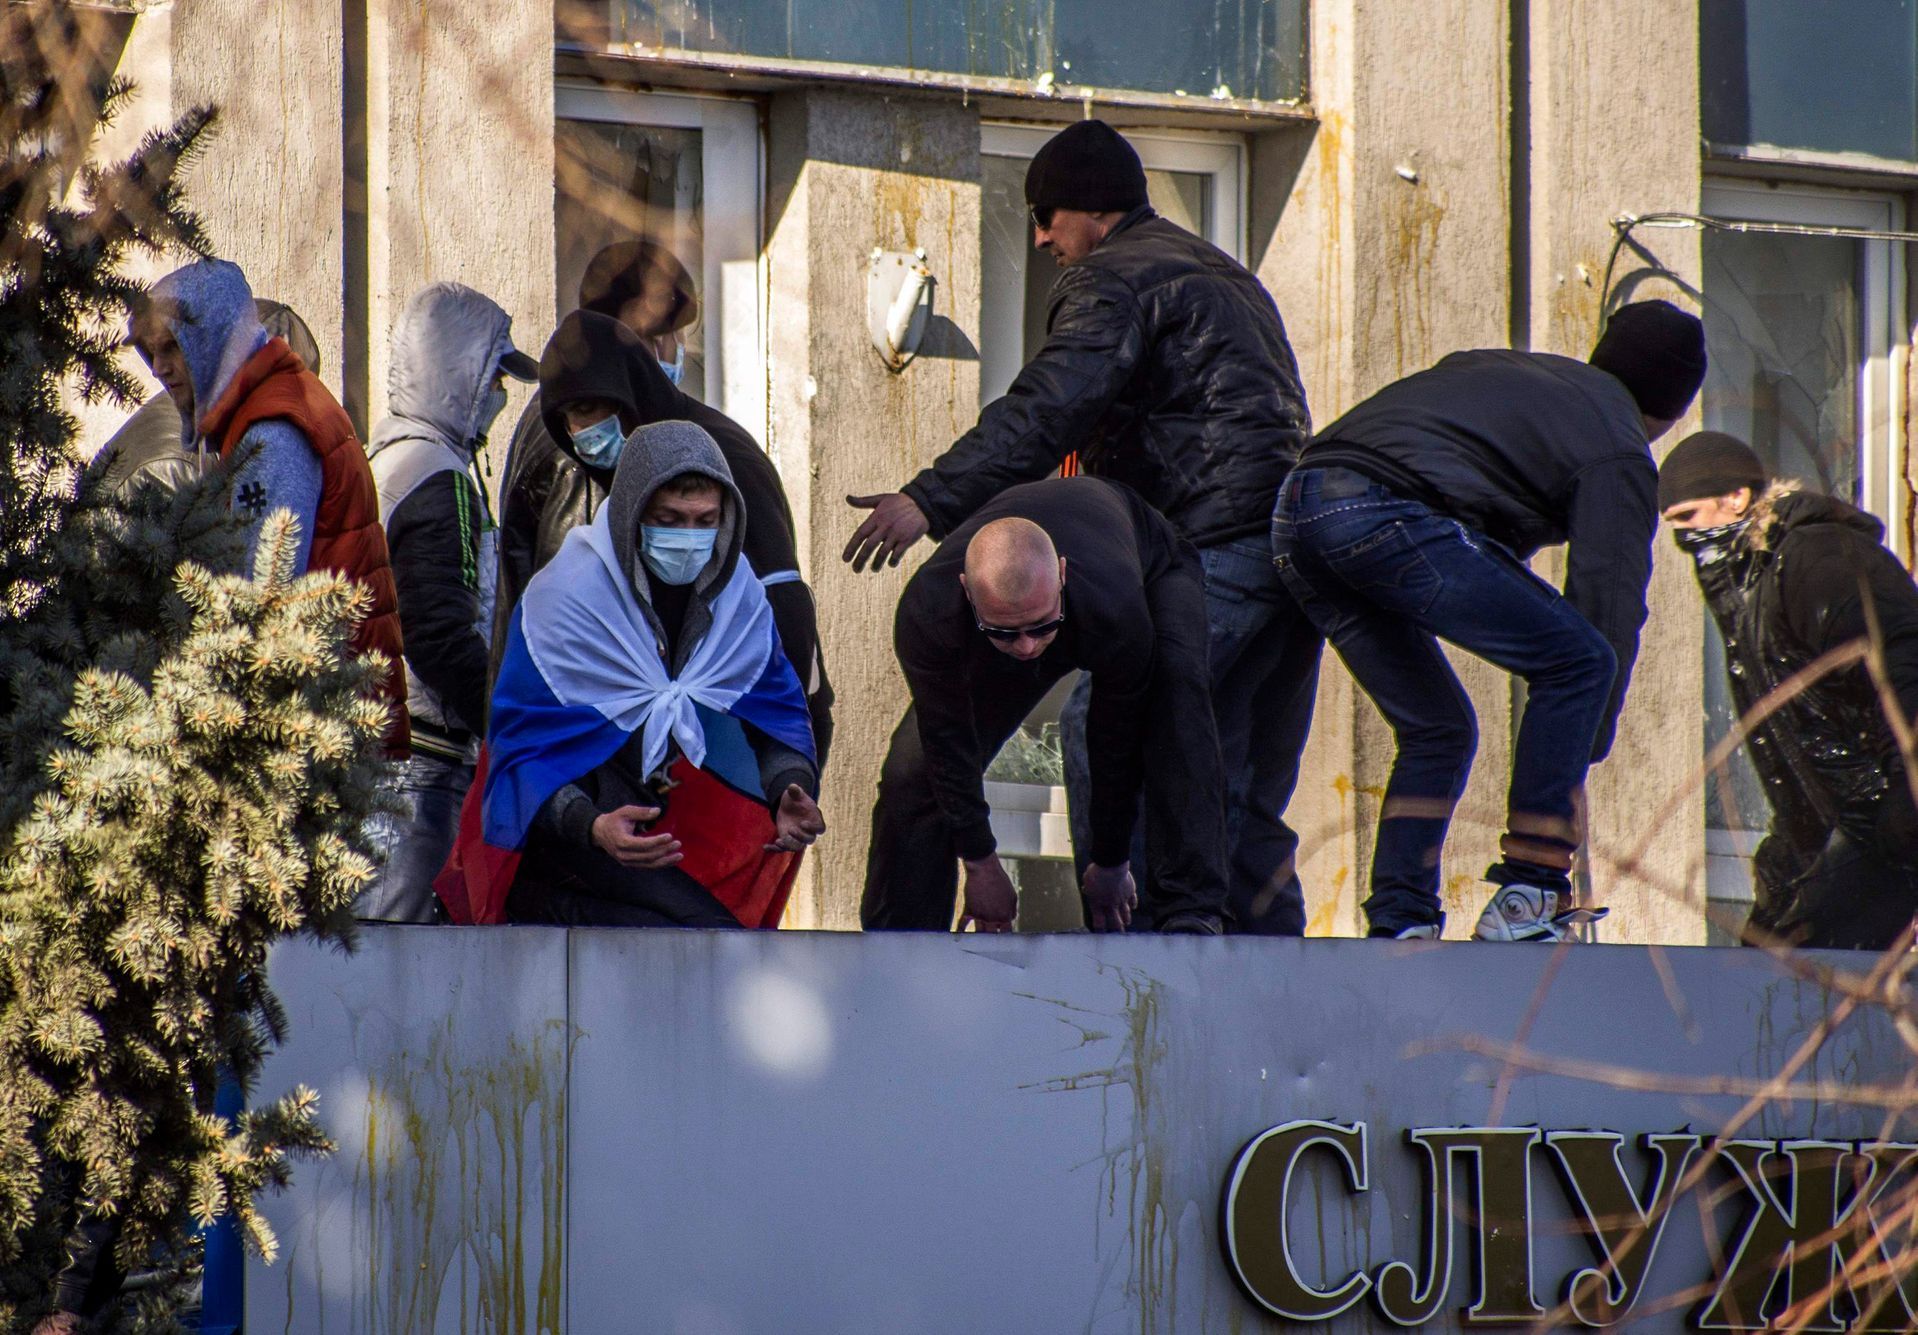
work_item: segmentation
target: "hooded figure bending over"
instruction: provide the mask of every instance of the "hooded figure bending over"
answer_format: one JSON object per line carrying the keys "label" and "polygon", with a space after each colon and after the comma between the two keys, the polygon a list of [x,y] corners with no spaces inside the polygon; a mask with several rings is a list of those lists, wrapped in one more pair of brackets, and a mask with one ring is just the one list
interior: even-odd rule
{"label": "hooded figure bending over", "polygon": [[435,886],[454,921],[651,926],[777,926],[803,850],[825,829],[817,807],[817,758],[803,692],[780,643],[764,587],[744,556],[744,505],[714,438],[693,423],[664,421],[627,436],[610,493],[591,523],[571,531],[555,558],[531,582],[510,620],[477,779],[467,798],[455,851]]}

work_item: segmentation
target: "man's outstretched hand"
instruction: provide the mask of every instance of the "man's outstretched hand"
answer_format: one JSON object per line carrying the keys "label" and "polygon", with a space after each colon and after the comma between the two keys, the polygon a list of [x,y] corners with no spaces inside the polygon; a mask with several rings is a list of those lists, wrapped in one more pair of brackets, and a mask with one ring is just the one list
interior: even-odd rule
{"label": "man's outstretched hand", "polygon": [[1136,886],[1129,866],[1125,864],[1109,868],[1090,863],[1083,877],[1082,894],[1087,908],[1092,930],[1096,932],[1124,932],[1129,928],[1133,912],[1137,905]]}
{"label": "man's outstretched hand", "polygon": [[801,852],[815,841],[827,829],[822,814],[813,799],[798,784],[789,784],[782,795],[779,807],[774,817],[776,836],[774,841],[763,846],[766,852]]}
{"label": "man's outstretched hand", "polygon": [[1010,933],[1018,908],[1017,891],[995,853],[979,860],[965,860],[964,909],[959,928],[962,932],[969,923],[980,933]]}
{"label": "man's outstretched hand", "polygon": [[876,571],[882,564],[896,567],[907,549],[929,532],[930,521],[916,503],[902,492],[868,496],[847,496],[848,503],[856,508],[873,511],[855,531],[843,554],[843,559],[851,564],[856,572],[863,572],[869,563]]}

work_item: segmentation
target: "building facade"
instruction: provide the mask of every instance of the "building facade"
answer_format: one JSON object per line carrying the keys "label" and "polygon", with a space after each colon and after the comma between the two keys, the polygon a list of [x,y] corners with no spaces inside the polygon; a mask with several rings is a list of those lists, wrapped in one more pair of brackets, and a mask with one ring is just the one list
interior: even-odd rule
{"label": "building facade", "polygon": [[[313,326],[328,381],[365,430],[383,411],[388,332],[408,295],[429,281],[455,279],[487,291],[513,313],[520,344],[537,348],[568,308],[587,259],[607,241],[643,234],[668,244],[694,274],[703,312],[688,336],[687,385],[763,438],[788,487],[839,702],[838,740],[822,803],[832,828],[794,901],[793,926],[854,927],[879,760],[906,696],[890,651],[891,612],[909,569],[855,576],[838,556],[856,520],[845,496],[894,490],[968,427],[1039,341],[1050,261],[1032,254],[1021,189],[1025,160],[1062,123],[1097,114],[1139,146],[1159,210],[1241,258],[1274,293],[1297,352],[1316,423],[1454,349],[1506,345],[1585,356],[1609,303],[1663,295],[1705,314],[1714,368],[1700,403],[1664,444],[1706,424],[1744,434],[1784,472],[1853,499],[1888,522],[1889,542],[1909,562],[1913,543],[1907,249],[1897,238],[1918,182],[1918,0],[1853,0],[1843,25],[1791,0],[1257,0],[1232,10],[1151,0],[1067,0],[982,11],[966,4],[620,0],[479,6],[361,0],[139,0],[109,7],[116,63],[142,90],[103,152],[198,102],[218,104],[221,129],[190,182],[217,248]],[[1722,672],[1689,569],[1661,540],[1643,650],[1613,756],[1592,774],[1590,874],[1609,940],[1704,943],[1710,897],[1735,916],[1764,807],[1737,765],[1701,783],[1705,748],[1730,725]],[[1391,740],[1379,717],[1330,658],[1295,805],[1312,932],[1354,934]],[[1516,696],[1503,673],[1461,660],[1482,724],[1477,768],[1445,855],[1451,932],[1471,930],[1502,819]],[[874,251],[922,254],[933,279],[933,309],[915,360],[891,370],[869,333],[867,275]],[[1791,224],[1796,230],[1736,230],[1705,219]],[[103,440],[113,414],[94,411],[86,427]]]}

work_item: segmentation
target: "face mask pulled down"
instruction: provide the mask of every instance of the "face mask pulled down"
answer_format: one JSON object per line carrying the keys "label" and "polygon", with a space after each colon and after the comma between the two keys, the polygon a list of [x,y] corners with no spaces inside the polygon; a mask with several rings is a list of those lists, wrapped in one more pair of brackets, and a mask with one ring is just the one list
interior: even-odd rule
{"label": "face mask pulled down", "polygon": [[716,544],[717,530],[641,525],[641,555],[649,571],[664,583],[677,586],[691,584],[711,560]]}

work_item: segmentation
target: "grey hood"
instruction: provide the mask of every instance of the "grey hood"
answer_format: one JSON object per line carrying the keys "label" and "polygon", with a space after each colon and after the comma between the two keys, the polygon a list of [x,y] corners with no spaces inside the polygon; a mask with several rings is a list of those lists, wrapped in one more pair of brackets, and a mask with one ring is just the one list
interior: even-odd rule
{"label": "grey hood", "polygon": [[511,318],[493,299],[459,283],[441,282],[422,289],[408,303],[394,330],[388,379],[388,415],[377,424],[367,451],[370,457],[399,440],[423,438],[437,441],[469,458],[476,451],[483,425],[479,420],[494,376],[500,372],[502,358],[512,351]]}
{"label": "grey hood", "polygon": [[715,479],[723,489],[721,516],[713,557],[693,583],[693,595],[678,637],[675,671],[686,660],[711,625],[710,602],[731,578],[744,548],[745,506],[718,444],[706,430],[687,421],[666,421],[639,427],[627,436],[607,499],[602,505],[615,551],[639,601],[658,629],[659,617],[654,610],[640,552],[641,517],[654,492],[669,479],[691,472]]}

